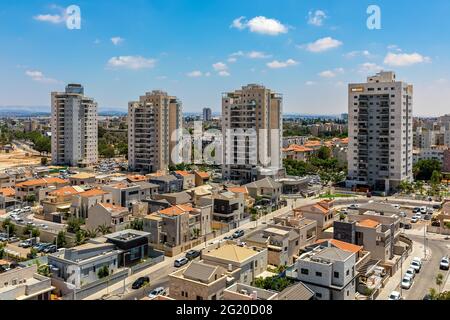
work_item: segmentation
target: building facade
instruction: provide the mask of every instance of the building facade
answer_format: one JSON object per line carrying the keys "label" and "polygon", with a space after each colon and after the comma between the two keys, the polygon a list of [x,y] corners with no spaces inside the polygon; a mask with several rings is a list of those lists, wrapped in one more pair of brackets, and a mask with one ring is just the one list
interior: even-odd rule
{"label": "building facade", "polygon": [[68,84],[64,93],[54,92],[51,93],[51,126],[52,134],[51,138],[52,142],[52,163],[56,165],[85,166],[89,166],[98,162],[98,114],[97,103],[92,99],[84,96],[84,88],[78,84]]}
{"label": "building facade", "polygon": [[182,127],[182,105],[180,100],[162,91],[152,91],[140,97],[139,101],[130,102],[128,109],[128,127],[129,165],[131,170],[153,173],[162,170],[166,170],[170,164],[179,163],[181,158],[181,148],[177,144],[181,139],[182,135],[181,131]]}
{"label": "building facade", "polygon": [[223,149],[223,178],[244,183],[254,181],[259,168],[273,169],[277,173],[282,166],[281,148],[282,144],[282,96],[261,85],[250,84],[236,91],[223,94],[222,99],[222,121]]}
{"label": "building facade", "polygon": [[367,83],[349,84],[349,119],[348,182],[349,186],[367,186],[378,191],[390,192],[397,189],[401,181],[412,181],[413,177],[412,171],[413,163],[412,155],[413,145],[413,120],[412,116],[413,110],[413,86],[397,80],[394,72],[381,72],[368,78]]}

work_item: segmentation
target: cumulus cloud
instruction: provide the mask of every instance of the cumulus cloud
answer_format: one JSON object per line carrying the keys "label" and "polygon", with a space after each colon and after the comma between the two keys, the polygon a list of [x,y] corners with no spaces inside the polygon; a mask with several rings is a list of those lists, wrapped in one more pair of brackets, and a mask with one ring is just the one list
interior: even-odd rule
{"label": "cumulus cloud", "polygon": [[34,81],[46,83],[53,83],[57,82],[57,80],[50,78],[46,77],[43,73],[43,72],[36,70],[28,70],[24,73]]}
{"label": "cumulus cloud", "polygon": [[344,57],[349,58],[361,57],[370,58],[372,57],[372,54],[367,50],[362,50],[360,51],[352,51],[346,54],[344,54]]}
{"label": "cumulus cloud", "polygon": [[306,81],[305,85],[309,86],[316,85],[316,82],[312,81]]}
{"label": "cumulus cloud", "polygon": [[187,73],[187,76],[190,77],[195,78],[204,76],[202,75],[204,74],[200,71],[197,70]]}
{"label": "cumulus cloud", "polygon": [[339,47],[343,44],[341,41],[334,39],[330,37],[326,37],[316,40],[315,42],[307,44],[306,47],[307,50],[314,53],[318,53],[330,50]]}
{"label": "cumulus cloud", "polygon": [[33,17],[34,20],[53,24],[60,24],[64,23],[67,19],[68,17],[66,11],[66,9],[56,5],[52,5],[51,8],[59,12],[58,13],[50,14],[51,13],[41,14],[37,15]]}
{"label": "cumulus cloud", "polygon": [[257,16],[247,21],[244,17],[240,17],[232,21],[231,27],[241,30],[248,28],[250,32],[267,35],[276,36],[280,34],[284,34],[288,32],[288,27],[281,23],[279,20],[268,18],[264,16]]}
{"label": "cumulus cloud", "polygon": [[124,39],[120,37],[113,37],[112,36],[111,41],[115,46],[117,46],[124,42]]}
{"label": "cumulus cloud", "polygon": [[264,53],[265,52],[256,51],[252,51],[248,53],[247,56],[252,59],[262,59],[269,58],[272,56]]}
{"label": "cumulus cloud", "polygon": [[289,59],[285,61],[281,61],[275,60],[271,62],[267,63],[267,66],[272,69],[277,69],[286,68],[292,66],[294,66],[298,64],[298,62],[292,59]]}
{"label": "cumulus cloud", "polygon": [[308,24],[316,26],[322,26],[324,21],[327,17],[326,13],[324,11],[320,10],[316,10],[315,12],[311,11],[309,12],[308,17]]}
{"label": "cumulus cloud", "polygon": [[422,63],[427,63],[431,62],[431,58],[422,55],[418,53],[406,54],[408,53],[388,53],[384,60],[384,64],[389,66],[396,67],[402,67],[409,66]]}
{"label": "cumulus cloud", "polygon": [[119,56],[117,57],[112,57],[108,62],[108,67],[116,69],[120,68],[125,69],[137,70],[142,69],[149,69],[154,68],[155,64],[156,64],[156,60],[151,58],[145,58],[141,56]]}
{"label": "cumulus cloud", "polygon": [[215,71],[224,71],[228,69],[228,67],[225,63],[221,62],[216,62],[218,63],[213,64],[213,67]]}
{"label": "cumulus cloud", "polygon": [[342,68],[337,68],[333,70],[327,70],[319,73],[319,76],[323,78],[333,78],[340,74],[344,73],[346,71]]}
{"label": "cumulus cloud", "polygon": [[382,67],[374,63],[370,63],[368,62],[360,65],[358,70],[359,72],[364,74],[375,73],[382,71],[383,69]]}
{"label": "cumulus cloud", "polygon": [[217,74],[222,77],[226,77],[230,76],[230,73],[228,71],[222,70],[224,71],[221,71]]}

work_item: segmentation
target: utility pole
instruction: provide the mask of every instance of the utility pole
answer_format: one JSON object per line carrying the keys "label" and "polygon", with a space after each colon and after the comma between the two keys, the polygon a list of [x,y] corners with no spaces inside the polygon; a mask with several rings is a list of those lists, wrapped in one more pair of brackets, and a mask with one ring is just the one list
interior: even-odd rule
{"label": "utility pole", "polygon": [[426,226],[424,226],[424,259],[426,259]]}

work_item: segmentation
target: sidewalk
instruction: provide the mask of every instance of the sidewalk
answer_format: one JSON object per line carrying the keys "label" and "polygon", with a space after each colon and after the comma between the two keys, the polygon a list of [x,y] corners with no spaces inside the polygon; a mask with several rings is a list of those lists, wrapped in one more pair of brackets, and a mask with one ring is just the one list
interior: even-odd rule
{"label": "sidewalk", "polygon": [[[185,253],[179,255],[174,257],[165,257],[164,261],[141,271],[126,278],[125,283],[125,287],[129,286],[140,277],[145,276],[149,276],[152,283],[163,277],[168,275],[164,271],[172,266],[175,260],[178,258],[184,257]],[[294,203],[294,208],[316,202],[317,200],[310,198],[303,198],[295,200],[289,199],[287,206],[280,209],[260,218],[257,222],[253,221],[239,227],[238,229],[246,231],[256,229],[256,225],[259,227],[268,223],[274,216],[278,216],[286,213],[292,210],[292,206]],[[108,289],[104,289],[99,291],[94,294],[87,297],[83,300],[97,300],[108,294],[122,289],[124,285],[122,280],[121,282],[110,286]],[[213,242],[217,240],[222,239],[226,236],[231,236],[236,229],[234,229],[225,234],[223,234],[214,239],[209,240],[208,243]],[[205,243],[204,243],[192,249],[196,250],[200,250],[205,247]]]}
{"label": "sidewalk", "polygon": [[[389,280],[386,285],[381,291],[376,300],[387,300],[392,291],[396,291],[400,292],[400,286],[401,280],[403,276],[402,271],[405,272],[412,261],[414,257],[423,257],[424,251],[423,243],[413,242],[413,248],[411,252],[408,257],[404,260],[403,265],[403,271],[400,267],[397,271]],[[427,257],[431,257],[431,252],[428,248],[427,253]]]}

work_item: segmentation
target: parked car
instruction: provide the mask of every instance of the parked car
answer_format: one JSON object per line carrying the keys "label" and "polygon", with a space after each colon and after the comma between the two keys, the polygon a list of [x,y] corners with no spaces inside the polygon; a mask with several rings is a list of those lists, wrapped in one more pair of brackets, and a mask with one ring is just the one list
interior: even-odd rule
{"label": "parked car", "polygon": [[241,237],[244,236],[245,232],[242,230],[238,230],[234,232],[233,235],[233,239],[236,239]]}
{"label": "parked car", "polygon": [[409,268],[405,273],[405,276],[408,276],[414,279],[416,273],[414,269],[413,268]]}
{"label": "parked car", "polygon": [[392,291],[390,295],[389,296],[388,300],[401,300],[401,295],[400,293],[396,291]]}
{"label": "parked car", "polygon": [[398,204],[392,204],[392,208],[393,207],[396,209],[400,209],[400,205]]}
{"label": "parked car", "polygon": [[136,290],[141,288],[145,285],[149,283],[150,283],[150,281],[149,277],[139,277],[134,283],[133,281],[132,288],[134,290]]}
{"label": "parked car", "polygon": [[449,270],[449,257],[443,257],[441,260],[440,265],[440,269],[443,270]]}
{"label": "parked car", "polygon": [[433,204],[433,209],[434,209],[438,210],[442,208],[443,207],[439,204],[435,204],[434,206]]}
{"label": "parked car", "polygon": [[151,299],[153,299],[160,295],[165,296],[167,294],[165,288],[161,287],[158,287],[150,292],[148,296]]}
{"label": "parked car", "polygon": [[233,236],[226,236],[226,238],[225,236],[223,240],[226,240],[224,241],[229,240],[233,240]]}
{"label": "parked car", "polygon": [[195,250],[191,250],[187,252],[185,257],[189,260],[192,260],[200,256],[200,251]]}
{"label": "parked car", "polygon": [[416,261],[412,261],[410,267],[411,268],[412,268],[417,272],[415,273],[419,273],[421,268],[421,265]]}
{"label": "parked car", "polygon": [[407,217],[407,214],[405,212],[401,212],[400,211],[399,216],[405,218],[403,217]]}
{"label": "parked car", "polygon": [[423,218],[424,220],[429,221],[432,219],[432,215],[428,214],[426,214]]}
{"label": "parked car", "polygon": [[421,215],[422,214],[426,214],[427,212],[427,208],[425,207],[421,207],[420,210]]}
{"label": "parked car", "polygon": [[174,263],[174,267],[177,267],[178,268],[187,264],[190,261],[186,258],[184,257],[182,258],[176,259]]}
{"label": "parked car", "polygon": [[420,207],[416,207],[411,211],[414,213],[418,213],[422,210],[421,209]]}
{"label": "parked car", "polygon": [[49,254],[57,252],[57,248],[56,245],[51,245],[49,246],[42,250],[44,251],[41,252],[45,253],[49,253]]}
{"label": "parked car", "polygon": [[27,240],[23,240],[25,241],[21,241],[19,244],[19,247],[26,248],[30,248],[32,245],[31,241]]}
{"label": "parked car", "polygon": [[411,223],[417,223],[418,222],[418,218],[415,216],[414,215],[411,219]]}
{"label": "parked car", "polygon": [[421,267],[422,265],[422,259],[418,257],[414,257],[413,260],[413,261],[417,262]]}
{"label": "parked car", "polygon": [[404,276],[402,280],[401,287],[404,289],[410,289],[412,285],[412,278],[408,276]]}
{"label": "parked car", "polygon": [[359,205],[357,204],[352,204],[347,208],[350,210],[357,210],[359,207]]}

